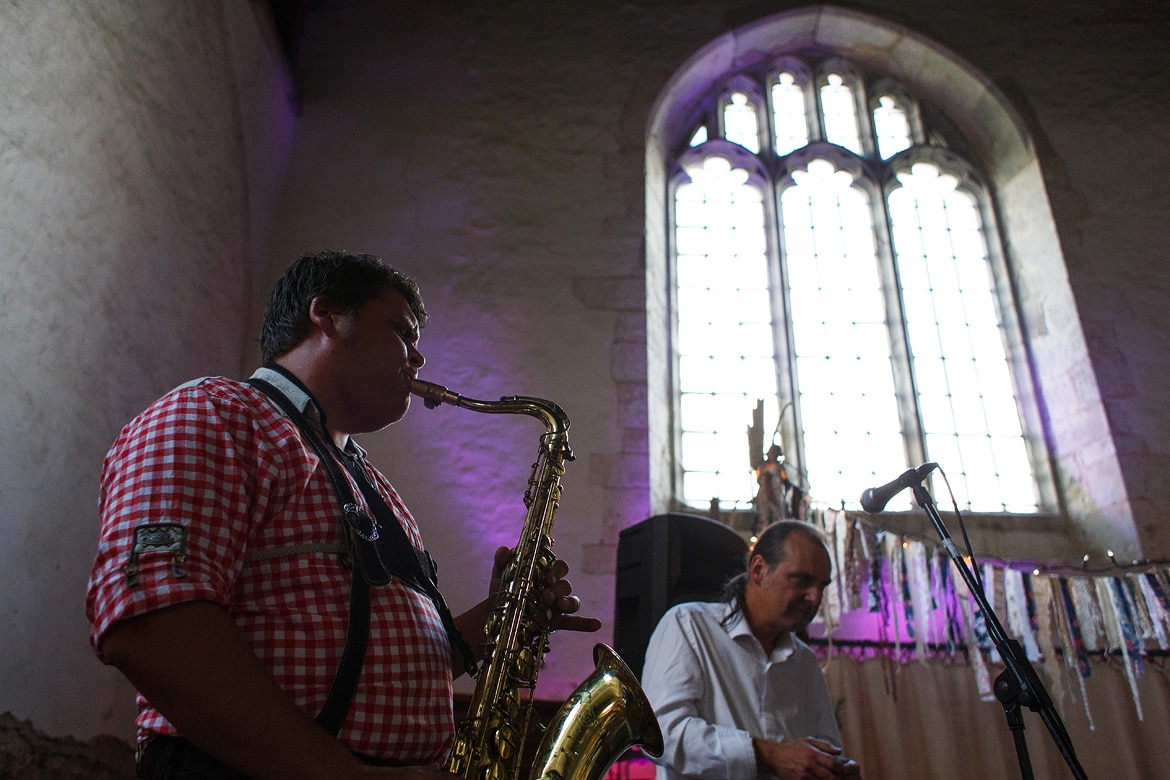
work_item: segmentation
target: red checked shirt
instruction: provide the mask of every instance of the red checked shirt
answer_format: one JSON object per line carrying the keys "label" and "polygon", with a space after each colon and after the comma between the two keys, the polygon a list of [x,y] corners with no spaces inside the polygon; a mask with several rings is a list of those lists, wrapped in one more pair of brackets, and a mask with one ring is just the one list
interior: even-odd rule
{"label": "red checked shirt", "polygon": [[[125,427],[106,457],[100,486],[101,538],[87,593],[87,613],[93,625],[91,641],[100,657],[102,637],[119,621],[179,603],[205,599],[226,607],[252,648],[287,694],[306,712],[315,717],[325,700],[345,646],[352,572],[340,566],[339,555],[344,546],[339,503],[328,474],[295,425],[260,390],[230,379],[206,378],[180,387],[163,397]],[[363,673],[340,737],[354,752],[416,765],[439,765],[445,761],[454,739],[449,641],[432,600],[396,580],[371,590],[370,632]],[[423,549],[417,525],[385,476],[364,465],[416,548]],[[319,420],[315,403],[300,387],[275,371],[261,368],[256,374],[281,390],[308,417]],[[139,694],[139,743],[155,735],[179,732]],[[349,450],[364,459],[364,453],[352,442]],[[361,502],[360,488],[350,485]]]}

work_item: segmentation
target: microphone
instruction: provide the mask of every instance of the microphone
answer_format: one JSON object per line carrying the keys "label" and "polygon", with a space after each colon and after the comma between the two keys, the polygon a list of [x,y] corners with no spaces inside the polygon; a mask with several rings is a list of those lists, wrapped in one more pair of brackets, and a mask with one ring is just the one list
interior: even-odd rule
{"label": "microphone", "polygon": [[866,489],[861,496],[860,501],[863,510],[872,514],[880,513],[894,496],[906,488],[917,485],[939,465],[934,462],[927,462],[915,468],[909,469],[894,480],[880,487]]}

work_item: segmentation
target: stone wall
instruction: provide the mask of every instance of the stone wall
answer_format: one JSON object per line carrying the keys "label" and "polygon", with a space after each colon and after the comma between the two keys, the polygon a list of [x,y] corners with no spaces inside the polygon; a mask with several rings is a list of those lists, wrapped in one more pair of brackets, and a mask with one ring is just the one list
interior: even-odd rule
{"label": "stone wall", "polygon": [[0,714],[0,777],[24,780],[131,780],[135,777],[133,748],[129,744],[109,735],[97,736],[86,742],[67,737],[51,737],[38,731],[29,721],[18,720],[9,713]]}
{"label": "stone wall", "polygon": [[[645,228],[663,196],[646,164],[649,124],[657,102],[687,60],[718,37],[799,4],[782,0],[595,0],[591,2],[308,2],[298,55],[296,104],[259,2],[158,3],[153,0],[14,0],[0,9],[0,226],[0,333],[0,435],[10,444],[0,456],[0,647],[0,708],[52,735],[131,737],[134,705],[127,683],[91,656],[81,600],[96,537],[96,484],[102,456],[122,425],[157,395],[195,375],[245,373],[257,357],[254,336],[262,295],[290,259],[304,251],[335,247],[379,253],[420,279],[433,319],[422,340],[426,377],[478,398],[520,393],[555,399],[571,415],[573,450],[555,536],[588,612],[608,622],[598,637],[556,636],[540,695],[561,698],[589,672],[592,641],[609,639],[617,533],[668,502],[649,475],[664,462],[650,430],[668,423],[668,409],[647,395],[647,374],[661,369],[662,356],[646,353],[646,311],[666,294],[662,278],[647,278],[646,251],[663,251]],[[1075,306],[1050,312],[1039,329],[1082,323],[1089,359],[1060,380],[1072,403],[1103,403],[1105,424],[1083,433],[1112,443],[1121,478],[1117,499],[1133,512],[1133,539],[1104,512],[1091,540],[1096,547],[1121,539],[1137,555],[1170,556],[1163,506],[1170,504],[1170,452],[1170,322],[1162,315],[1169,289],[1170,204],[1166,196],[1170,16],[1164,3],[873,0],[842,5],[901,24],[959,56],[1011,103],[1031,139],[1043,189],[1014,192],[1016,199],[1047,198]],[[526,422],[450,410],[415,409],[403,423],[363,441],[419,516],[453,606],[478,600],[487,581],[487,549],[515,541],[537,431]],[[1075,415],[1048,422],[1070,438],[1061,456],[1090,476],[1111,465],[1102,447],[1075,447],[1084,421]]]}

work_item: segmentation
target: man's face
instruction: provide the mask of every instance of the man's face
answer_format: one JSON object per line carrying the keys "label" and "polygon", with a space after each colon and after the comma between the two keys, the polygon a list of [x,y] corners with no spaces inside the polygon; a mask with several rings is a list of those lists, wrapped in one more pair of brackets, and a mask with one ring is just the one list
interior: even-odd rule
{"label": "man's face", "polygon": [[354,314],[344,317],[340,342],[336,352],[338,370],[336,374],[342,413],[348,427],[348,433],[361,433],[378,430],[402,418],[410,405],[410,383],[426,360],[418,349],[419,326],[406,300],[398,291],[387,288],[377,296],[367,301]]}
{"label": "man's face", "polygon": [[819,541],[807,534],[794,531],[785,540],[786,557],[771,570],[762,556],[754,556],[749,564],[750,586],[754,593],[749,605],[753,619],[766,622],[772,630],[794,632],[804,628],[813,620],[819,608],[825,587],[831,582],[831,563],[827,553]]}

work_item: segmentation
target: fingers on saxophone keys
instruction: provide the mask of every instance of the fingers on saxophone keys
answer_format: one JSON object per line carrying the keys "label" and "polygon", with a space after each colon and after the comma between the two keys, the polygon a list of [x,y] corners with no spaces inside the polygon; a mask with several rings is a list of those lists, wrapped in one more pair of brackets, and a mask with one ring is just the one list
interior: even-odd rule
{"label": "fingers on saxophone keys", "polygon": [[566,594],[561,596],[551,588],[544,592],[544,608],[540,616],[540,624],[547,629],[554,630],[565,627],[565,617],[580,610],[581,602],[577,596]]}
{"label": "fingers on saxophone keys", "polygon": [[564,580],[569,570],[568,564],[564,560],[558,559],[554,559],[546,569],[546,584],[553,585],[560,581]]}
{"label": "fingers on saxophone keys", "polygon": [[570,595],[560,598],[555,608],[548,608],[546,625],[550,631],[563,630],[588,633],[598,631],[601,627],[601,622],[598,618],[580,616],[576,614],[582,604],[578,597]]}
{"label": "fingers on saxophone keys", "polygon": [[543,592],[542,597],[544,606],[562,612],[576,611],[574,609],[566,609],[569,604],[576,603],[579,607],[579,599],[571,594],[573,586],[566,580],[559,580],[549,585]]}

